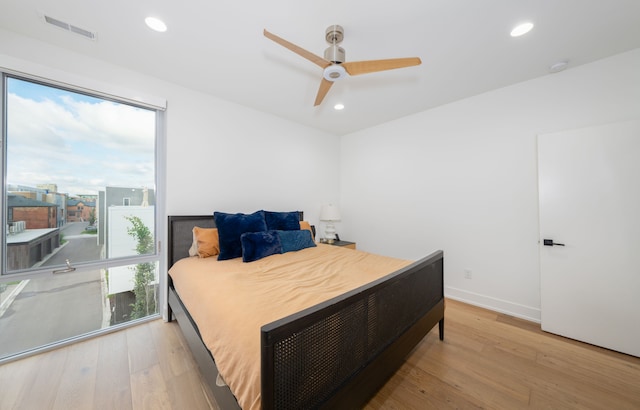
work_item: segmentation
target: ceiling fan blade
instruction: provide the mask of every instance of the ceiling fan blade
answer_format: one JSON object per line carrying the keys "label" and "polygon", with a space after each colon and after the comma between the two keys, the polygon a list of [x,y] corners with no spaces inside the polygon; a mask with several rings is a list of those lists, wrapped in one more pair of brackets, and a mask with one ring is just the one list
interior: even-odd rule
{"label": "ceiling fan blade", "polygon": [[327,66],[331,65],[331,62],[304,49],[291,43],[276,35],[267,31],[268,30],[264,29],[264,36],[283,46],[288,49],[301,56],[314,63],[322,68],[326,68]]}
{"label": "ceiling fan blade", "polygon": [[315,106],[316,106],[320,105],[329,90],[333,84],[334,82],[326,80],[327,79],[323,78],[322,79],[316,98],[314,105]]}
{"label": "ceiling fan blade", "polygon": [[346,62],[341,64],[350,75],[357,75],[400,68],[401,68],[419,65],[422,64],[420,58],[416,57],[410,58],[403,58],[380,60],[375,60],[351,62]]}

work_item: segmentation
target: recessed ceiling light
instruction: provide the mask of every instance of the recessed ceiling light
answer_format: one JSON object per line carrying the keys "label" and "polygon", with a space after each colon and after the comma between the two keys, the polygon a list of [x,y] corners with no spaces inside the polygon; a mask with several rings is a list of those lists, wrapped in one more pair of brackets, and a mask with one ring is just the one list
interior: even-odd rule
{"label": "recessed ceiling light", "polygon": [[527,33],[534,27],[533,23],[529,22],[528,22],[517,25],[515,28],[514,27],[510,34],[512,37],[516,37],[521,36]]}
{"label": "recessed ceiling light", "polygon": [[344,104],[339,103],[334,106],[335,111],[336,110],[341,110],[345,108]]}
{"label": "recessed ceiling light", "polygon": [[153,17],[147,17],[145,20],[146,25],[153,30],[157,31],[158,32],[163,32],[167,31],[167,27],[165,23],[161,20],[157,18]]}

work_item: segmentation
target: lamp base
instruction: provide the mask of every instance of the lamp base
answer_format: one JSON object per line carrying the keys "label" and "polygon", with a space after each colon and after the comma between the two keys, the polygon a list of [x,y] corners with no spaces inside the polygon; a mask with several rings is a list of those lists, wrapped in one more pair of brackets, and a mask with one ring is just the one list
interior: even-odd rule
{"label": "lamp base", "polygon": [[335,232],[335,227],[332,222],[333,221],[328,221],[325,227],[325,235],[326,243],[332,244],[335,240],[336,239]]}

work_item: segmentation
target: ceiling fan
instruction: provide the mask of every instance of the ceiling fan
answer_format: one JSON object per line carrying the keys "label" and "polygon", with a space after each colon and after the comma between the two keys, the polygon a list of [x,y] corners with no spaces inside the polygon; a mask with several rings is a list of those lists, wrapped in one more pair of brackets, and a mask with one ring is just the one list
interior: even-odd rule
{"label": "ceiling fan", "polygon": [[323,77],[313,106],[317,106],[321,103],[334,82],[345,77],[346,74],[353,75],[357,75],[388,70],[413,66],[420,65],[422,61],[417,57],[362,61],[352,62],[345,62],[345,50],[337,45],[342,42],[344,35],[344,29],[338,25],[332,25],[327,28],[325,37],[330,46],[325,51],[323,58],[312,53],[276,35],[264,30],[264,36],[268,38],[323,68]]}

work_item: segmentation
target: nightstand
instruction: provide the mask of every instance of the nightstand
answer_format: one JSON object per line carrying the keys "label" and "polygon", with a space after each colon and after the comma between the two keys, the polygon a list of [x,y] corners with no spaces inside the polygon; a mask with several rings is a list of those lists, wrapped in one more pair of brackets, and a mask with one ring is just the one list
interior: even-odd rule
{"label": "nightstand", "polygon": [[331,245],[343,247],[356,250],[356,243],[354,242],[345,241],[339,240],[341,241],[334,241]]}

